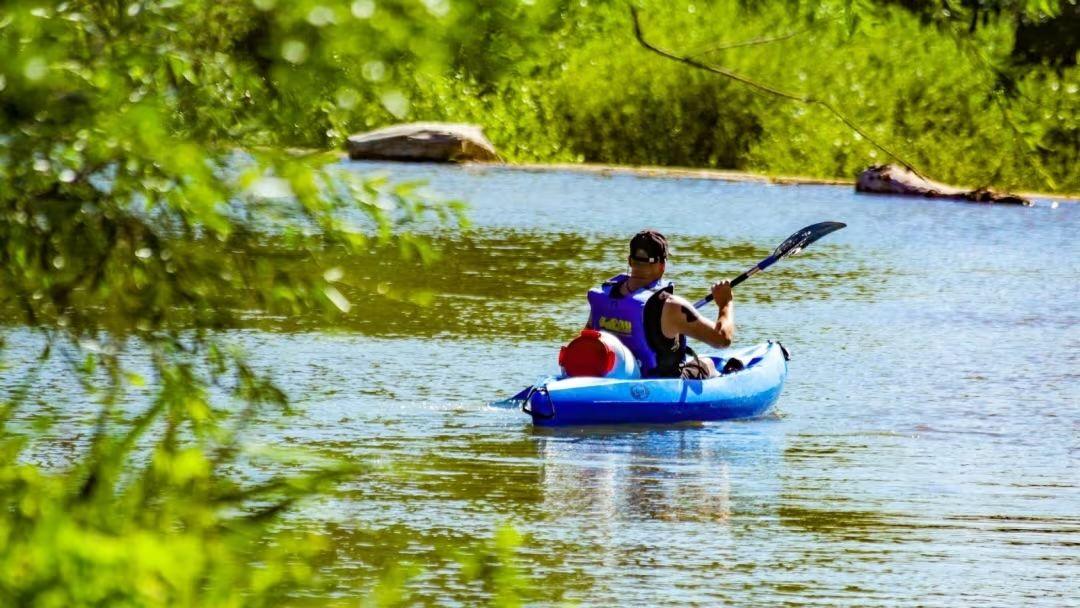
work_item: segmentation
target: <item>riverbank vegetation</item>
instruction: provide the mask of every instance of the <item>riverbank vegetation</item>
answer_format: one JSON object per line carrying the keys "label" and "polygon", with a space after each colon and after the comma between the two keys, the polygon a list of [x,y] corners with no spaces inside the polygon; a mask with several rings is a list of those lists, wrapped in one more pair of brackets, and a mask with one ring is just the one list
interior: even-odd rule
{"label": "riverbank vegetation", "polygon": [[[886,161],[834,119],[816,110],[755,94],[744,86],[652,56],[635,43],[625,4],[612,2],[400,0],[203,2],[174,0],[118,2],[18,0],[0,8],[0,309],[6,329],[0,347],[0,603],[7,605],[264,605],[327,591],[313,564],[329,559],[324,529],[282,525],[297,503],[338,492],[339,484],[368,470],[337,455],[260,449],[251,422],[290,415],[288,399],[273,383],[273,370],[251,364],[222,333],[250,320],[304,319],[321,328],[336,326],[365,293],[348,282],[339,259],[369,256],[372,247],[420,258],[431,255],[427,243],[408,234],[419,222],[457,230],[465,222],[460,205],[425,201],[411,187],[333,171],[324,156],[288,154],[286,148],[338,148],[349,133],[407,120],[435,119],[481,123],[509,160],[573,161],[713,167],[846,178],[869,162]],[[948,16],[937,2],[641,2],[644,26],[657,43],[701,56],[762,81],[824,96],[938,180],[1013,188],[1080,192],[1078,77],[1074,57],[1034,44],[1017,53],[1018,23],[1050,24],[1076,14],[1072,2],[965,3]],[[494,603],[518,604],[521,581],[513,562],[514,533],[506,532],[458,556],[456,574]],[[386,569],[385,585],[364,582],[375,603],[405,602],[406,569]]]}
{"label": "riverbank vegetation", "polygon": [[[784,90],[827,100],[878,140],[933,178],[968,185],[1051,192],[1080,192],[1080,72],[1075,65],[1080,9],[1069,3],[1027,3],[1055,9],[1056,18],[1040,17],[1039,7],[1026,14],[1020,3],[959,3],[952,14],[939,3],[858,2],[846,11],[837,3],[644,2],[641,12],[644,31],[658,45]],[[580,3],[547,16],[548,31],[490,51],[487,61],[503,63],[501,70],[462,63],[453,78],[406,71],[397,82],[413,104],[403,118],[458,120],[484,123],[497,147],[512,161],[566,161],[724,168],[783,175],[851,178],[867,165],[892,161],[825,110],[762,94],[742,84],[652,55],[635,43],[627,9],[620,3]],[[1074,23],[1072,33],[1059,32],[1036,44],[1017,37],[1043,23]],[[345,132],[382,121],[367,115],[340,127]]]}

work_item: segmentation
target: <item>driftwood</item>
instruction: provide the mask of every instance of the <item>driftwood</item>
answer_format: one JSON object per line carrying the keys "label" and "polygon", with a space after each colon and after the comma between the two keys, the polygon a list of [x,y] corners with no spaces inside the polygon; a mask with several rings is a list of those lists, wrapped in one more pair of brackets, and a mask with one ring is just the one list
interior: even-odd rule
{"label": "driftwood", "polygon": [[439,162],[485,161],[499,160],[498,154],[479,126],[464,124],[442,123],[408,123],[350,136],[346,142],[350,159],[389,160]]}
{"label": "driftwood", "polygon": [[864,193],[895,194],[962,200],[973,202],[1017,204],[1027,206],[1032,204],[1030,200],[1016,195],[995,192],[984,188],[968,190],[928,180],[907,169],[893,165],[876,165],[868,168],[859,174],[856,181],[856,191]]}

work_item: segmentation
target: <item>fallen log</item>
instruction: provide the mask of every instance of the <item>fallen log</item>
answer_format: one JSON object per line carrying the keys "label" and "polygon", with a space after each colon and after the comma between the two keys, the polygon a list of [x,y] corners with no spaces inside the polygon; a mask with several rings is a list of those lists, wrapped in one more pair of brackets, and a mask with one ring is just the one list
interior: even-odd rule
{"label": "fallen log", "polygon": [[1021,196],[1005,193],[1000,193],[984,188],[969,190],[928,180],[905,168],[894,165],[874,165],[859,173],[856,182],[856,191],[863,193],[893,194],[962,200],[972,202],[1014,204],[1028,206],[1033,205],[1031,201]]}

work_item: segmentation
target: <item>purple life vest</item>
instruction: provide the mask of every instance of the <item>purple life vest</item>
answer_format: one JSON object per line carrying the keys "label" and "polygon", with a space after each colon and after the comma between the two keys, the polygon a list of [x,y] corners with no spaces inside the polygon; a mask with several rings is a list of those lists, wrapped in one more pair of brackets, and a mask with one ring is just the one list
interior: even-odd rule
{"label": "purple life vest", "polygon": [[[646,329],[645,320],[646,303],[657,293],[661,291],[673,292],[674,284],[670,281],[661,279],[621,297],[616,290],[629,278],[626,274],[620,274],[610,279],[599,287],[590,290],[587,295],[590,306],[590,315],[589,324],[592,329],[607,331],[619,338],[622,343],[628,347],[638,361],[643,377],[649,377],[658,364],[658,355],[650,343]],[[685,337],[679,336],[680,347],[685,344]]]}

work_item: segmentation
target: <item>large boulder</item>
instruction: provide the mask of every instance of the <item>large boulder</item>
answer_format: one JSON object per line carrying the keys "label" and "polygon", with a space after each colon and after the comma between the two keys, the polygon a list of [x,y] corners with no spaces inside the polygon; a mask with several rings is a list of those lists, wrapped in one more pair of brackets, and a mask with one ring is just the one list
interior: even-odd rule
{"label": "large boulder", "polygon": [[860,173],[856,181],[856,192],[894,194],[953,199],[975,202],[1031,205],[1031,201],[1016,195],[995,192],[985,189],[968,190],[928,180],[906,168],[890,165],[876,165],[868,168]]}
{"label": "large boulder", "polygon": [[350,136],[346,142],[350,159],[391,160],[437,162],[488,161],[500,160],[496,150],[483,133],[482,128],[476,125],[428,122],[396,125]]}

